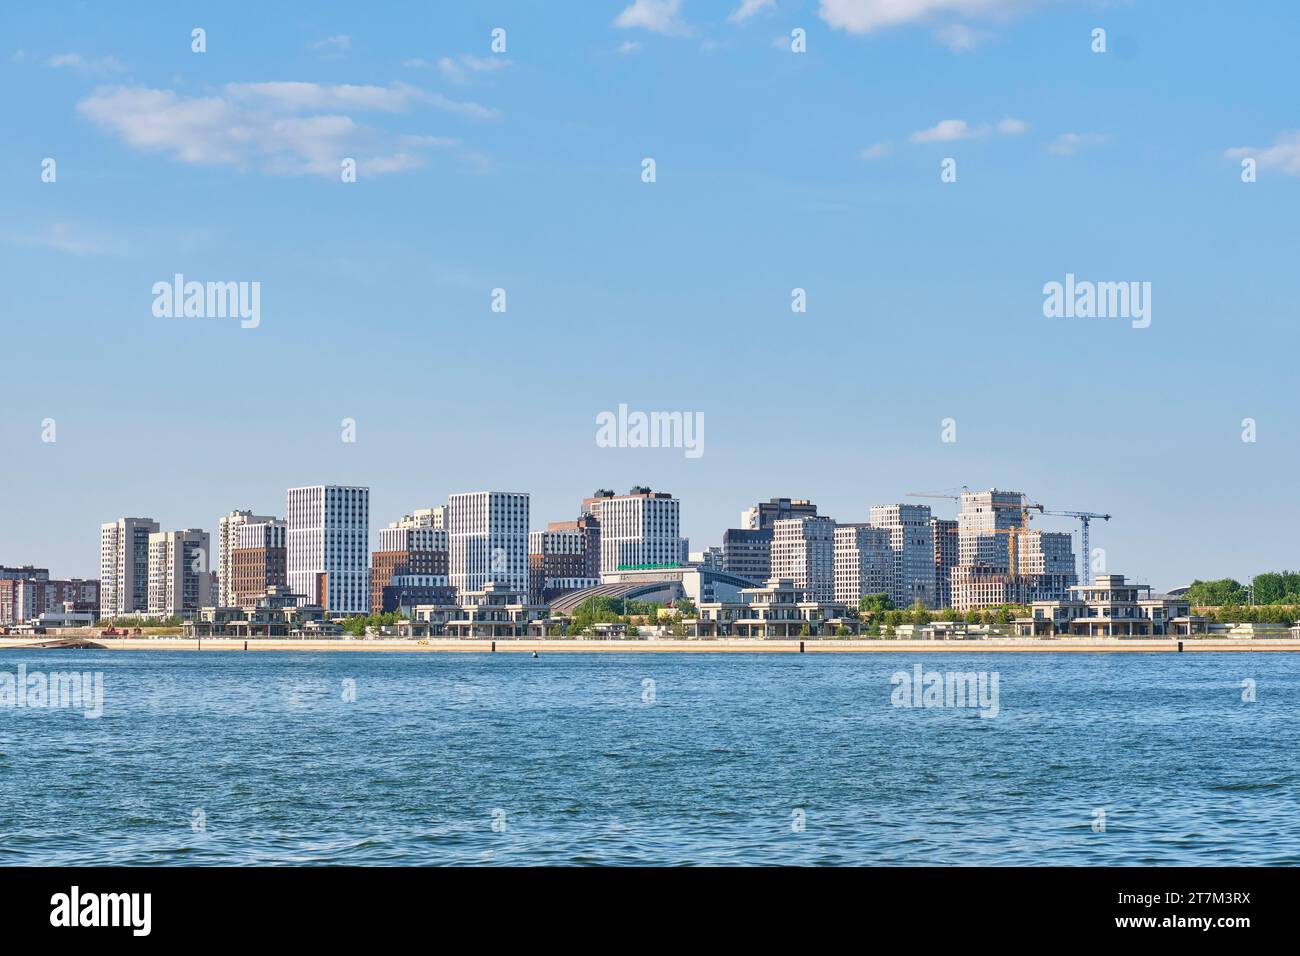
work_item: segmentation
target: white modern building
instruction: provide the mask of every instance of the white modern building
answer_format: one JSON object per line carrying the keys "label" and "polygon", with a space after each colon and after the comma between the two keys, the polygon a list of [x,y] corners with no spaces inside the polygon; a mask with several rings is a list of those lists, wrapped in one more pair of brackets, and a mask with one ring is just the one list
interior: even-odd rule
{"label": "white modern building", "polygon": [[447,551],[449,547],[448,531],[429,525],[403,525],[395,523],[388,527],[379,530],[379,552]]}
{"label": "white modern building", "polygon": [[890,599],[894,606],[901,609],[911,608],[918,600],[926,607],[936,607],[937,596],[934,548],[934,533],[931,523],[931,509],[926,505],[891,504],[870,507],[870,525],[888,530],[894,563],[890,592]]}
{"label": "white modern building", "polygon": [[992,490],[965,493],[960,496],[960,509],[957,517],[958,533],[958,564],[967,566],[984,565],[1001,572],[1011,572],[1009,547],[1011,535],[1024,526],[1026,497],[1022,492]]}
{"label": "white modern building", "polygon": [[772,527],[775,521],[784,519],[817,516],[817,507],[808,499],[773,498],[766,502],[761,502],[743,511],[740,520],[740,530],[760,530]]}
{"label": "white modern building", "polygon": [[370,608],[368,561],[369,488],[354,486],[317,485],[289,489],[287,495],[287,575],[289,588],[298,598],[300,604],[318,604],[329,614],[367,614]]}
{"label": "white modern building", "polygon": [[616,495],[611,491],[602,490],[583,502],[583,510],[592,514],[599,521],[601,550],[600,572],[602,576],[623,569],[652,566],[675,567],[684,563],[689,543],[680,536],[680,502],[667,492],[654,492],[645,486],[635,486],[625,495]]}
{"label": "white modern building", "polygon": [[232,555],[235,548],[240,547],[238,540],[239,527],[249,524],[267,524],[280,520],[272,516],[255,515],[249,510],[234,510],[219,519],[218,526],[218,586],[217,603],[224,607],[234,606],[236,602],[234,597]]}
{"label": "white modern building", "polygon": [[125,517],[101,526],[100,614],[104,619],[147,612],[149,604],[149,537],[160,529],[159,523],[149,518]]}
{"label": "white modern building", "polygon": [[787,580],[806,595],[804,600],[810,602],[829,602],[834,600],[835,588],[835,521],[828,516],[777,519],[772,525],[771,575],[773,579]]}
{"label": "white modern building", "polygon": [[525,492],[485,492],[456,493],[449,497],[446,514],[448,542],[449,582],[462,595],[482,591],[488,582],[494,582],[512,593],[526,594],[528,590],[528,544],[530,496]]}
{"label": "white modern building", "polygon": [[869,594],[890,593],[894,561],[890,532],[866,523],[838,524],[834,532],[834,601],[856,608],[862,597]]}
{"label": "white modern building", "polygon": [[389,528],[429,528],[441,530],[446,530],[446,506],[437,506],[431,508],[417,509],[408,515],[404,515],[399,521],[390,524]]}
{"label": "white modern building", "polygon": [[209,566],[210,536],[207,531],[196,529],[151,533],[148,539],[148,611],[150,615],[170,617],[194,616],[202,607],[213,605]]}

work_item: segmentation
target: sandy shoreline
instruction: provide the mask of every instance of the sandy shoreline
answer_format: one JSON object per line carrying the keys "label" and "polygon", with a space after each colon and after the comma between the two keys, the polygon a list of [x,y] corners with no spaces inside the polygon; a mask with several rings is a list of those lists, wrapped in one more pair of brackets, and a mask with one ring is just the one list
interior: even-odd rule
{"label": "sandy shoreline", "polygon": [[[994,638],[983,640],[936,641],[932,640],[850,639],[803,640],[806,653],[998,653],[1127,653],[1178,652],[1178,641],[1166,639],[1068,639]],[[88,638],[98,649],[117,650],[232,651],[246,651],[492,653],[494,642],[487,640],[417,639],[263,639],[205,638],[200,641],[186,638]],[[495,641],[495,652],[509,653],[800,653],[800,640],[737,638],[733,639],[593,640],[516,639]],[[1183,639],[1185,652],[1259,652],[1300,651],[1300,639]],[[19,649],[41,650],[37,643],[60,640],[54,637],[22,638],[0,638],[0,651]]]}

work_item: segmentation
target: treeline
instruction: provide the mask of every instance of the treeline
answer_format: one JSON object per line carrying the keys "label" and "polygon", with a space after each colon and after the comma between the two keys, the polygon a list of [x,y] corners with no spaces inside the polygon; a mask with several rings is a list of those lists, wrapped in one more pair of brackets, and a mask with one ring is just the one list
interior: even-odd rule
{"label": "treeline", "polygon": [[564,629],[565,635],[576,636],[590,630],[594,624],[623,624],[627,626],[629,636],[639,636],[638,624],[649,624],[664,623],[674,636],[683,636],[687,633],[682,619],[695,616],[694,604],[688,599],[680,599],[675,603],[674,612],[665,618],[658,613],[666,606],[660,603],[607,597],[591,597],[579,604],[572,613],[570,622]]}
{"label": "treeline", "polygon": [[1247,586],[1232,578],[1204,581],[1194,580],[1185,597],[1194,605],[1224,607],[1246,605],[1300,605],[1300,572],[1292,571],[1265,572],[1255,576]]}
{"label": "treeline", "polygon": [[924,625],[937,622],[963,622],[974,625],[1010,625],[1016,617],[1029,617],[1031,612],[1029,606],[1009,604],[988,606],[963,612],[952,609],[929,610],[918,600],[910,610],[895,609],[885,593],[864,595],[859,601],[859,612],[865,624],[890,628],[906,624]]}

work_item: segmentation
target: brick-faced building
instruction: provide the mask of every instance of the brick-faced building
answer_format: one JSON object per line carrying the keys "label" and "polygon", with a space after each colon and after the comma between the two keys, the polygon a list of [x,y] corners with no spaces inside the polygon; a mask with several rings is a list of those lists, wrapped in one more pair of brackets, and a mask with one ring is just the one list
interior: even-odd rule
{"label": "brick-faced building", "polygon": [[268,521],[243,524],[237,527],[229,564],[231,579],[227,592],[237,607],[253,607],[267,592],[269,587],[287,587],[287,546],[285,521],[272,519]]}
{"label": "brick-faced building", "polygon": [[[370,605],[372,614],[391,613],[401,606],[416,603],[442,603],[437,600],[414,600],[423,593],[420,589],[445,587],[448,573],[448,531],[439,528],[390,526],[379,531],[380,549],[371,555],[370,587]],[[432,592],[445,597],[442,591]],[[406,579],[395,583],[396,578]]]}

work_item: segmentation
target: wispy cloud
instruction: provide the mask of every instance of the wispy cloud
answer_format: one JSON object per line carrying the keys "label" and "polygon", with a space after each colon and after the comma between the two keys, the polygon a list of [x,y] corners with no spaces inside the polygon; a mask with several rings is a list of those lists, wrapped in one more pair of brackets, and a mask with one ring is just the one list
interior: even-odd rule
{"label": "wispy cloud", "polygon": [[729,21],[735,23],[743,23],[764,9],[775,9],[775,0],[741,0],[740,4],[728,17]]}
{"label": "wispy cloud", "polygon": [[1300,130],[1280,133],[1276,141],[1272,146],[1263,148],[1247,147],[1238,147],[1225,150],[1225,157],[1234,159],[1254,158],[1258,166],[1267,170],[1275,170],[1289,176],[1300,176]]}
{"label": "wispy cloud", "polygon": [[958,119],[942,120],[933,127],[912,133],[910,137],[911,142],[919,144],[941,142],[948,142],[984,138],[993,130],[1002,135],[1018,135],[1024,133],[1029,127],[1025,121],[1007,116],[998,122],[995,127],[985,123],[973,127],[964,120]]}
{"label": "wispy cloud", "polygon": [[1091,134],[1067,132],[1058,136],[1048,147],[1048,152],[1057,155],[1073,155],[1083,148],[1104,144],[1110,138],[1102,134]]}
{"label": "wispy cloud", "polygon": [[680,16],[681,0],[635,0],[614,19],[614,26],[624,29],[638,28],[661,34],[682,36],[690,34],[690,27]]}
{"label": "wispy cloud", "polygon": [[105,75],[123,72],[124,68],[114,57],[88,58],[76,53],[63,53],[51,57],[45,62],[48,67],[59,69],[71,69],[87,75]]}
{"label": "wispy cloud", "polygon": [[638,41],[627,40],[622,43],[616,48],[615,52],[622,55],[627,55],[636,52],[641,49],[641,45]]}
{"label": "wispy cloud", "polygon": [[[272,174],[313,174],[338,176],[342,158],[355,158],[362,174],[376,175],[411,170],[424,164],[427,151],[458,145],[456,138],[392,134],[357,121],[345,112],[400,112],[423,105],[465,114],[467,105],[402,84],[387,87],[278,82],[228,84],[218,95],[186,97],[171,90],[136,87],[100,87],[76,105],[79,113],[97,126],[112,133],[134,148],[171,155],[180,162],[253,168]],[[467,115],[478,116],[485,109],[474,104]]]}
{"label": "wispy cloud", "polygon": [[239,100],[258,103],[274,109],[293,111],[332,109],[351,109],[398,113],[423,105],[477,119],[494,119],[499,117],[499,111],[468,100],[456,101],[436,92],[427,91],[406,83],[395,83],[388,86],[313,83],[309,82],[230,83],[224,88],[227,95]]}
{"label": "wispy cloud", "polygon": [[887,157],[892,153],[893,149],[892,144],[888,142],[879,142],[863,149],[859,154],[859,158],[866,160],[870,160]]}
{"label": "wispy cloud", "polygon": [[477,57],[470,55],[462,55],[456,58],[446,57],[439,58],[437,65],[442,74],[453,82],[464,83],[471,74],[480,74],[494,72],[508,67],[511,63],[507,58],[500,56]]}
{"label": "wispy cloud", "polygon": [[988,128],[987,124],[977,127],[971,127],[965,120],[955,119],[941,120],[933,127],[912,133],[910,137],[911,142],[918,143],[948,142],[982,137],[988,134]]}
{"label": "wispy cloud", "polygon": [[820,0],[818,15],[832,27],[852,33],[866,33],[881,29],[929,19],[943,15],[953,15],[967,17],[1003,18],[1038,0]]}

